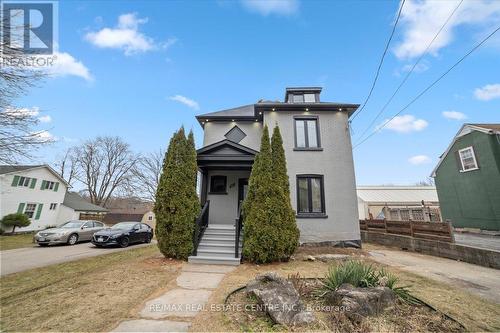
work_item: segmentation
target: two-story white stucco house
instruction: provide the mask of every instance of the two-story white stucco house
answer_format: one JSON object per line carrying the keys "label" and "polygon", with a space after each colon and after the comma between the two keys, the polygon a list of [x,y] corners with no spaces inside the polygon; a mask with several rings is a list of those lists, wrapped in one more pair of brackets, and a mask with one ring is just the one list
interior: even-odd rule
{"label": "two-story white stucco house", "polygon": [[43,229],[48,226],[57,224],[59,213],[66,194],[68,185],[64,179],[50,167],[46,165],[0,165],[0,219],[5,215],[18,212],[26,214],[31,220],[30,226],[23,228],[16,228],[16,231],[27,231]]}
{"label": "two-story white stucco house", "polygon": [[212,262],[237,264],[240,259],[235,256],[235,221],[240,203],[245,197],[252,165],[259,148],[263,126],[268,125],[271,134],[274,126],[278,125],[282,133],[290,184],[291,202],[296,213],[301,242],[330,242],[342,245],[360,245],[360,237],[354,169],[348,119],[359,106],[355,104],[320,102],[321,87],[308,87],[303,88],[287,88],[284,102],[266,101],[225,110],[199,115],[197,119],[204,130],[203,147],[197,151],[198,166],[201,174],[201,204],[208,212],[208,226],[194,255],[189,258],[191,262]]}

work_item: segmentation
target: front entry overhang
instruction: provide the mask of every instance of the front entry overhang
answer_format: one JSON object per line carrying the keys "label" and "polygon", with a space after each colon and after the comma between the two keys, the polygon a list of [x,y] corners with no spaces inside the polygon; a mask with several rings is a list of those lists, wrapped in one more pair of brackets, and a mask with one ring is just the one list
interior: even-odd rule
{"label": "front entry overhang", "polygon": [[214,169],[223,170],[246,170],[251,169],[253,163],[256,155],[258,152],[252,149],[229,140],[223,140],[197,150],[197,157],[198,167],[202,170]]}

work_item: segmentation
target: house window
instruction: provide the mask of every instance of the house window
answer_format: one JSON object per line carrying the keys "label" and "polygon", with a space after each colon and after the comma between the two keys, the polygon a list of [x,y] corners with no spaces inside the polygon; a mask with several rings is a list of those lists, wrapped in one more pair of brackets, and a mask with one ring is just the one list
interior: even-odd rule
{"label": "house window", "polygon": [[325,212],[323,176],[319,175],[297,175],[297,201],[298,215],[304,214],[305,215],[324,215]]}
{"label": "house window", "polygon": [[45,181],[45,185],[43,189],[46,190],[53,190],[54,188],[55,185],[56,187],[56,183],[54,182]]}
{"label": "house window", "polygon": [[57,206],[57,203],[51,203],[49,209],[50,210],[56,210]]}
{"label": "house window", "polygon": [[26,177],[20,177],[19,179],[18,186],[28,187],[29,185],[30,179],[32,178]]}
{"label": "house window", "polygon": [[474,151],[472,146],[459,150],[459,155],[462,166],[462,171],[466,171],[479,169],[478,168],[477,162],[476,160]]}
{"label": "house window", "polygon": [[423,210],[421,209],[414,209],[411,211],[413,220],[418,221],[424,221],[424,217]]}
{"label": "house window", "polygon": [[307,103],[314,103],[316,102],[316,98],[315,94],[304,94],[304,102]]}
{"label": "house window", "polygon": [[227,177],[218,175],[216,176],[211,176],[210,191],[211,194],[226,194],[226,189]]}
{"label": "house window", "polygon": [[33,218],[36,207],[36,204],[31,203],[27,203],[26,206],[24,213],[28,218]]}
{"label": "house window", "polygon": [[302,94],[294,94],[292,100],[293,103],[303,103],[304,101],[304,95]]}
{"label": "house window", "polygon": [[153,218],[152,215],[149,215],[148,218],[149,221],[152,221]]}
{"label": "house window", "polygon": [[318,126],[318,118],[308,118],[297,117],[295,120],[295,149],[312,149],[320,147],[319,133]]}
{"label": "house window", "polygon": [[391,220],[393,220],[398,221],[399,219],[399,213],[397,209],[391,209],[390,212],[390,216]]}
{"label": "house window", "polygon": [[403,221],[408,221],[410,220],[410,216],[409,211],[408,209],[403,209],[401,210],[400,211],[401,220]]}

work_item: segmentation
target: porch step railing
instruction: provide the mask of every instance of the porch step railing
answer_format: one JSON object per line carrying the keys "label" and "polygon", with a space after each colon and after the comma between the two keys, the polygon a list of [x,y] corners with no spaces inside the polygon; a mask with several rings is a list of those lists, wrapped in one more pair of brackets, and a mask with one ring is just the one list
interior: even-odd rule
{"label": "porch step railing", "polygon": [[243,223],[242,205],[242,201],[240,201],[238,211],[238,215],[235,221],[235,258],[239,258],[239,243],[241,231]]}
{"label": "porch step railing", "polygon": [[192,255],[196,257],[199,244],[208,225],[209,217],[209,212],[210,200],[207,200],[202,208],[200,215],[195,219],[195,228],[193,236],[193,251]]}

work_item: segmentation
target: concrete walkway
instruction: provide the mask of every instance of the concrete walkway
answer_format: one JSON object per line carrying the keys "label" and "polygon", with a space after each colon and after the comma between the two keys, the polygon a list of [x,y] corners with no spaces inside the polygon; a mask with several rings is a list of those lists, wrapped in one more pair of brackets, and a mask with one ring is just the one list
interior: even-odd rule
{"label": "concrete walkway", "polygon": [[212,292],[219,284],[227,273],[235,269],[235,266],[204,265],[200,264],[185,264],[180,275],[176,278],[176,287],[168,291],[162,295],[147,302],[144,307],[138,314],[141,318],[121,322],[112,332],[187,332],[191,324],[191,320],[201,311],[205,308],[207,302]]}
{"label": "concrete walkway", "polygon": [[474,294],[500,304],[500,270],[493,269],[454,260],[426,255],[410,252],[394,250],[386,250],[378,249],[369,251],[372,259],[381,263],[399,268],[423,276],[460,287]]}

